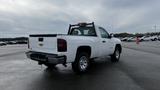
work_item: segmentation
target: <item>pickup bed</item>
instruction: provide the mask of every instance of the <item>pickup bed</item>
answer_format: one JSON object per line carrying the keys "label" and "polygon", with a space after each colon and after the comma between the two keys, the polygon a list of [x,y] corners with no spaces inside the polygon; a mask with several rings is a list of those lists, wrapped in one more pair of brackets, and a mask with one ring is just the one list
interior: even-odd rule
{"label": "pickup bed", "polygon": [[99,26],[95,26],[94,23],[80,23],[78,24],[70,25],[69,27],[68,34],[65,35],[61,34],[42,34],[30,35],[29,38],[28,48],[29,48],[28,52],[26,52],[27,57],[38,62],[39,64],[43,64],[47,66],[48,68],[52,68],[54,66],[58,64],[63,64],[65,67],[67,63],[72,63],[72,70],[78,73],[83,73],[87,71],[91,63],[94,59],[95,58],[106,56],[111,56],[111,61],[114,62],[118,62],[122,51],[121,42],[119,39],[115,38],[107,32],[104,28]]}

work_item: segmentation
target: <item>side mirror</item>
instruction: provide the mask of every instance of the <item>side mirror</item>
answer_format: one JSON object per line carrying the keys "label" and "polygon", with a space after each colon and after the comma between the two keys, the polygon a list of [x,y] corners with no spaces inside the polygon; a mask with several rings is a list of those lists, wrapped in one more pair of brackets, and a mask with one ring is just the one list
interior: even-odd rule
{"label": "side mirror", "polygon": [[109,38],[115,37],[114,36],[114,34],[112,32],[109,36]]}

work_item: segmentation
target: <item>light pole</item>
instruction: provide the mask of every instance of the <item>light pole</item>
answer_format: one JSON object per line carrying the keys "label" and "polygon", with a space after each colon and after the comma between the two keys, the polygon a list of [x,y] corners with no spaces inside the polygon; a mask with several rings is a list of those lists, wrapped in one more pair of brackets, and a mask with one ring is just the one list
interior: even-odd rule
{"label": "light pole", "polygon": [[156,31],[157,27],[155,24],[154,28],[156,33],[157,29]]}

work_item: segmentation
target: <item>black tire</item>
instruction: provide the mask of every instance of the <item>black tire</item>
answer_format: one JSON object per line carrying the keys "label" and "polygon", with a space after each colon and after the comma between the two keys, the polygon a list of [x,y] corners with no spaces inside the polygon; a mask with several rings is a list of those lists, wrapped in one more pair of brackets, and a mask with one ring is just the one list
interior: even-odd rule
{"label": "black tire", "polygon": [[157,38],[155,38],[154,41],[157,41]]}
{"label": "black tire", "polygon": [[85,52],[80,52],[79,54],[78,52],[75,60],[72,64],[72,70],[76,73],[84,73],[88,71],[90,65],[89,54]]}
{"label": "black tire", "polygon": [[112,56],[111,54],[111,62],[118,62],[120,58],[120,53],[121,55],[120,50],[120,48],[118,47],[116,47],[114,52]]}

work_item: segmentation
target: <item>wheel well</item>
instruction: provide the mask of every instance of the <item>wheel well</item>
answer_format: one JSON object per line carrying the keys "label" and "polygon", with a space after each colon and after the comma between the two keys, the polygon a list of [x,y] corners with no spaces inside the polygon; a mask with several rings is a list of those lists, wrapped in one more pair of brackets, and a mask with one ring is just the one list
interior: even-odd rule
{"label": "wheel well", "polygon": [[79,46],[77,50],[77,54],[80,52],[85,52],[89,54],[89,58],[91,54],[91,47],[89,46],[81,46],[80,47]]}
{"label": "wheel well", "polygon": [[116,47],[118,47],[120,50],[120,54],[122,51],[122,46],[119,44],[117,44]]}

